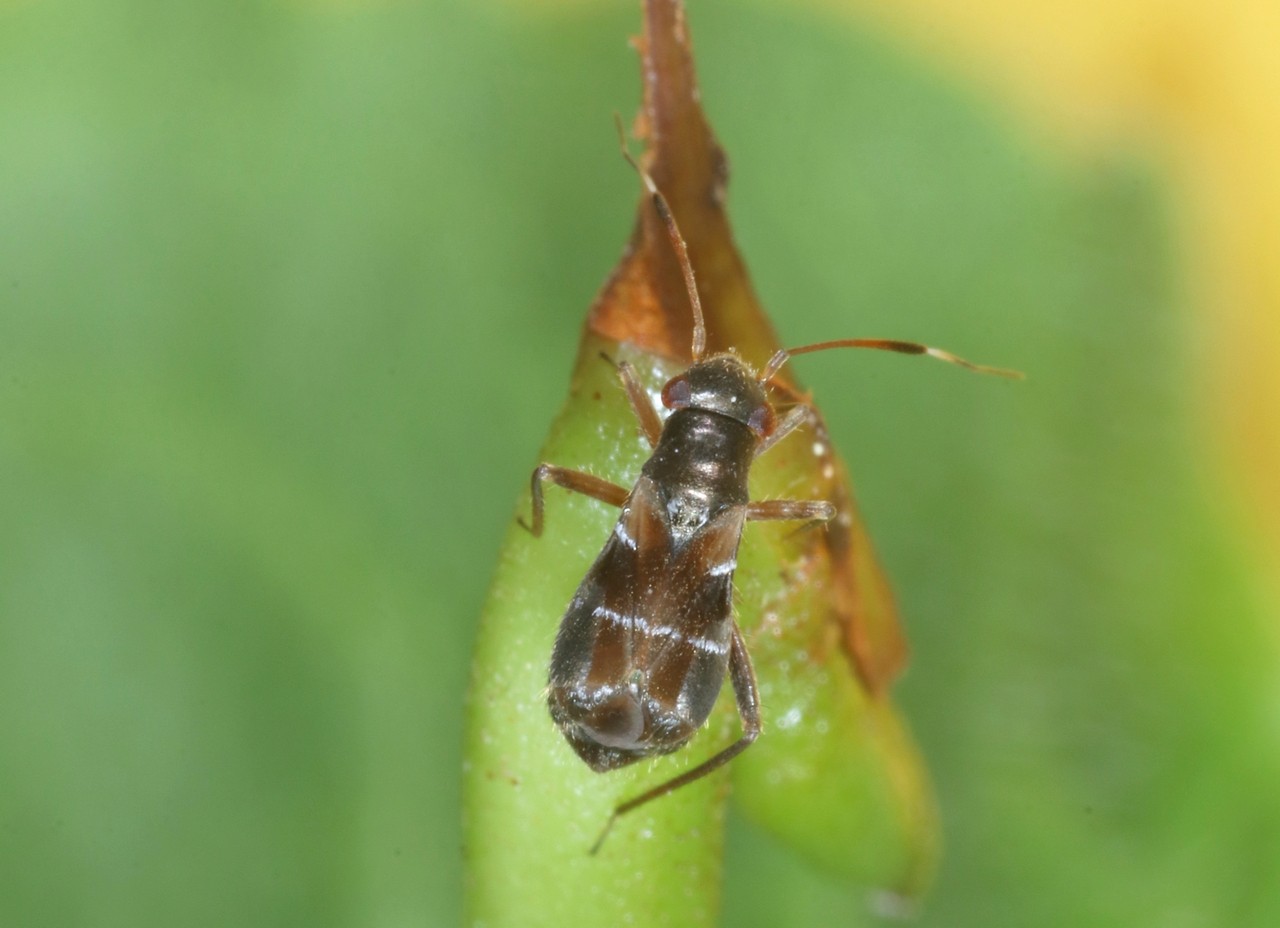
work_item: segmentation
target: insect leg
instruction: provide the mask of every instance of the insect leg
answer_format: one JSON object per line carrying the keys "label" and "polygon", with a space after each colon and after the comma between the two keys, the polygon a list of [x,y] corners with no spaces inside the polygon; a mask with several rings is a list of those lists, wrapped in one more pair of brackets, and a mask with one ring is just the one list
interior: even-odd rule
{"label": "insect leg", "polygon": [[768,500],[747,503],[746,518],[751,521],[828,521],[834,517],[836,512],[835,507],[832,503],[822,500]]}
{"label": "insect leg", "polygon": [[731,745],[692,769],[617,806],[590,851],[592,855],[598,852],[616,820],[622,815],[707,775],[724,765],[740,754],[756,740],[762,730],[758,686],[749,654],[739,629],[735,622],[732,627],[729,672],[743,729],[743,735]]}
{"label": "insect leg", "polygon": [[548,480],[566,489],[587,495],[614,506],[621,506],[630,492],[623,487],[584,472],[544,463],[535,468],[531,477],[532,513],[532,525],[526,525],[521,517],[518,521],[536,537],[542,535],[544,506],[542,482]]}
{"label": "insect leg", "polygon": [[626,392],[632,408],[639,422],[651,449],[657,445],[662,429],[662,423],[647,393],[636,375],[633,367],[625,360],[617,365],[617,373]]}
{"label": "insect leg", "polygon": [[774,430],[769,436],[762,440],[756,451],[756,457],[760,456],[810,418],[813,412],[812,408],[805,404],[798,404],[790,409],[778,423]]}

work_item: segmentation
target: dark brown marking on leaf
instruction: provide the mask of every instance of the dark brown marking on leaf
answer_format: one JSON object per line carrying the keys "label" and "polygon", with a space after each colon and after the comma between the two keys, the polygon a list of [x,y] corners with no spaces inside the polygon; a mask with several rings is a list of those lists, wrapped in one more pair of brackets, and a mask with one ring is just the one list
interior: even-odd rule
{"label": "dark brown marking on leaf", "polygon": [[843,480],[834,485],[835,492],[829,498],[841,513],[849,512],[855,515],[851,525],[842,524],[839,516],[830,526],[826,540],[831,559],[831,595],[834,614],[842,633],[842,642],[860,680],[873,696],[882,696],[905,667],[909,657],[909,647],[897,616],[894,596],[872,548],[869,537],[856,516],[856,506]]}

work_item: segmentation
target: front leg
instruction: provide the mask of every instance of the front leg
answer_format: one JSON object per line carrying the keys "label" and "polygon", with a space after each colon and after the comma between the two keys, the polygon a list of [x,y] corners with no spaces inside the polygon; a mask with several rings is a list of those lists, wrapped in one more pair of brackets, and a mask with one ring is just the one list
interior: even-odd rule
{"label": "front leg", "polygon": [[626,499],[629,491],[613,483],[585,472],[544,463],[534,469],[531,479],[532,511],[532,525],[526,525],[521,517],[518,521],[536,538],[542,534],[544,516],[543,481],[547,480],[568,490],[584,494],[613,506],[620,507]]}
{"label": "front leg", "polygon": [[616,366],[617,373],[623,384],[633,411],[637,418],[651,450],[656,447],[662,430],[662,422],[650,399],[648,394],[639,380],[632,366],[624,360]]}

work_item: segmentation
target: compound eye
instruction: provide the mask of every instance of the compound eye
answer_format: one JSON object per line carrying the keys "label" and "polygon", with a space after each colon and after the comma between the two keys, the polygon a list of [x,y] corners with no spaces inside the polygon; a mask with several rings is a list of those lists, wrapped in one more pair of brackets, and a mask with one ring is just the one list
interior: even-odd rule
{"label": "compound eye", "polygon": [[692,398],[692,390],[689,381],[683,376],[679,376],[670,380],[664,387],[662,393],[662,402],[665,407],[673,410],[687,407],[690,403]]}
{"label": "compound eye", "polygon": [[763,438],[769,436],[776,428],[776,419],[773,409],[767,404],[756,407],[752,412],[747,423],[750,428]]}

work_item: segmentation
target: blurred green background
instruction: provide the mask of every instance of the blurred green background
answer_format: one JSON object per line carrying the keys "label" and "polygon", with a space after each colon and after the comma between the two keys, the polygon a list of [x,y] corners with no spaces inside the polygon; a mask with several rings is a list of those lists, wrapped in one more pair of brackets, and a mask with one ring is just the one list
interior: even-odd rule
{"label": "blurred green background", "polygon": [[[637,66],[624,40],[640,28],[637,4],[616,2],[549,12],[492,4],[35,3],[0,4],[0,926],[453,925],[461,916],[460,748],[469,646],[496,546],[565,388],[583,313],[629,234],[636,183],[617,156],[610,117],[638,103]],[[862,506],[900,596],[916,658],[898,693],[937,778],[947,854],[922,925],[1272,925],[1280,923],[1280,727],[1275,630],[1233,526],[1219,515],[1191,410],[1189,327],[1161,182],[1133,153],[1066,164],[1025,142],[1008,116],[849,25],[756,1],[696,0],[690,13],[707,109],[735,167],[730,206],[740,243],[786,344],[855,334],[920,339],[1031,373],[1018,387],[887,356],[818,355],[800,365],[854,470]],[[858,893],[808,872],[766,836],[732,822],[726,925],[863,924]]]}

